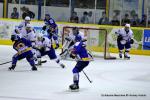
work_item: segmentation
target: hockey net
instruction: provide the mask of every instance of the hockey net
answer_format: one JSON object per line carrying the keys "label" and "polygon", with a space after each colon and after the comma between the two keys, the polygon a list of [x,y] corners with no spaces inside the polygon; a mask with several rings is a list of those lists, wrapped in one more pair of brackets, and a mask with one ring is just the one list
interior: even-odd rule
{"label": "hockey net", "polygon": [[[108,34],[107,30],[106,29],[96,28],[79,27],[77,27],[80,29],[78,30],[84,33],[84,34],[87,38],[86,45],[87,43],[87,49],[92,55],[92,56],[96,57],[100,57],[106,59],[106,60],[109,59],[116,59],[116,57],[111,56],[109,50]],[[62,46],[63,46],[65,42],[65,38],[66,36],[67,38],[68,34],[73,34],[72,29],[75,27],[65,26],[63,27],[62,40]],[[62,51],[63,53],[63,48]]]}

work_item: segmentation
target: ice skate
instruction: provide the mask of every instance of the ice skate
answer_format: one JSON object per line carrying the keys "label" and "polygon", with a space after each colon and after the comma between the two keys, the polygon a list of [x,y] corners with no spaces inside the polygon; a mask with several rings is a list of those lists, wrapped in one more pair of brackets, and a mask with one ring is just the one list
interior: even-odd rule
{"label": "ice skate", "polygon": [[32,68],[32,71],[37,71],[37,69],[34,65]]}
{"label": "ice skate", "polygon": [[69,87],[70,90],[73,91],[78,91],[79,90],[79,86],[76,84],[71,84]]}
{"label": "ice skate", "polygon": [[13,65],[7,69],[10,70],[10,71],[15,69],[15,65]]}
{"label": "ice skate", "polygon": [[64,68],[65,68],[65,65],[64,64],[60,64],[61,67]]}

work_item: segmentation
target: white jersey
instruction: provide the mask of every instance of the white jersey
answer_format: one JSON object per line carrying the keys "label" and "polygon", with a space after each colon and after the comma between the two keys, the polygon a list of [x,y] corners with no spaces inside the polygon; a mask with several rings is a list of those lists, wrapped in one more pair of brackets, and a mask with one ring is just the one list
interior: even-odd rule
{"label": "white jersey", "polygon": [[24,21],[23,21],[19,24],[18,28],[20,29],[25,28],[27,24],[31,24]]}
{"label": "white jersey", "polygon": [[51,47],[51,42],[49,38],[45,37],[42,38],[44,38],[43,41],[38,41],[37,39],[36,43],[36,47],[40,48],[44,47],[46,51],[49,51]]}
{"label": "white jersey", "polygon": [[87,36],[86,38],[84,32],[79,31],[79,34],[77,35],[81,36],[82,40],[87,39]]}
{"label": "white jersey", "polygon": [[25,29],[24,28],[21,32],[22,36],[22,38],[24,38],[31,41],[31,42],[35,42],[36,40],[36,36],[33,30],[28,31]]}
{"label": "white jersey", "polygon": [[[19,29],[15,29],[12,33],[12,35],[15,35],[20,37],[21,39],[22,35],[23,34],[21,34]],[[19,33],[16,32],[17,30],[18,32]],[[16,31],[15,32],[15,30],[16,30]]]}
{"label": "white jersey", "polygon": [[128,33],[127,33],[124,28],[122,28],[118,30],[116,34],[119,35],[120,35],[124,38],[122,39],[128,41],[129,40],[133,37],[133,33],[131,29],[130,28]]}

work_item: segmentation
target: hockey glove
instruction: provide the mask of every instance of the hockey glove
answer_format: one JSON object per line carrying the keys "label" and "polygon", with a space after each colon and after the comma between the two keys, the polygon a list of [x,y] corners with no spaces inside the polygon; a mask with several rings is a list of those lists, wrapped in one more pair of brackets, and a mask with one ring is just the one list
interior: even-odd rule
{"label": "hockey glove", "polygon": [[56,44],[55,50],[56,49],[60,48],[59,47],[59,44]]}
{"label": "hockey glove", "polygon": [[83,39],[82,42],[86,42],[87,40],[88,39]]}
{"label": "hockey glove", "polygon": [[123,40],[123,38],[120,34],[117,39],[119,41]]}
{"label": "hockey glove", "polygon": [[43,46],[40,50],[40,52],[45,52],[45,48]]}
{"label": "hockey glove", "polygon": [[134,42],[133,38],[132,40],[131,38],[130,43],[133,44]]}
{"label": "hockey glove", "polygon": [[45,31],[46,30],[46,26],[43,26],[42,29],[43,30]]}
{"label": "hockey glove", "polygon": [[70,56],[70,58],[75,59],[76,55],[71,53]]}

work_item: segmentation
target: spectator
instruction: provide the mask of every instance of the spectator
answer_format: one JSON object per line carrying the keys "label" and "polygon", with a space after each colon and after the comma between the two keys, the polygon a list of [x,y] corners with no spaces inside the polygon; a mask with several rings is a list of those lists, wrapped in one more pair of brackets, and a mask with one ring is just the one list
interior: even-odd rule
{"label": "spectator", "polygon": [[81,23],[87,24],[88,23],[89,23],[88,13],[86,11],[83,13],[83,17],[81,19]]}
{"label": "spectator", "polygon": [[112,19],[111,24],[114,25],[119,26],[120,24],[120,22],[118,16],[120,14],[115,13],[115,14]]}
{"label": "spectator", "polygon": [[142,15],[142,19],[140,23],[140,26],[146,26],[147,17],[144,13],[144,15]]}
{"label": "spectator", "polygon": [[33,19],[34,19],[35,15],[32,11],[29,10],[29,8],[26,8],[26,12],[27,12],[29,17]]}
{"label": "spectator", "polygon": [[89,11],[88,13],[89,23],[93,23],[94,21],[92,15],[93,15],[92,11]]}
{"label": "spectator", "polygon": [[76,12],[73,12],[71,17],[70,18],[70,22],[74,23],[78,23],[79,21],[79,19]]}
{"label": "spectator", "polygon": [[133,17],[133,19],[131,21],[131,25],[134,26],[139,26],[140,22],[140,19],[139,19],[137,14],[136,13]]}
{"label": "spectator", "polygon": [[125,16],[122,20],[122,25],[124,26],[126,24],[130,24],[131,22],[129,18],[129,15],[127,14],[125,14]]}
{"label": "spectator", "polygon": [[17,12],[17,8],[15,7],[14,6],[13,11],[11,14],[11,18],[14,19],[18,19],[19,17],[19,13]]}
{"label": "spectator", "polygon": [[23,19],[27,16],[28,16],[33,19],[34,19],[35,15],[32,11],[29,10],[29,8],[26,8],[25,6],[21,8],[22,12],[23,12],[22,15],[22,19]]}
{"label": "spectator", "polygon": [[21,8],[22,13],[23,11],[22,15],[22,19],[25,19],[26,16],[28,16],[28,14],[26,10],[26,7],[25,6]]}
{"label": "spectator", "polygon": [[10,0],[12,1],[8,3],[11,3],[16,4],[18,2],[15,0]]}
{"label": "spectator", "polygon": [[109,24],[109,20],[106,15],[106,12],[102,12],[102,16],[99,21],[98,24],[101,25]]}

